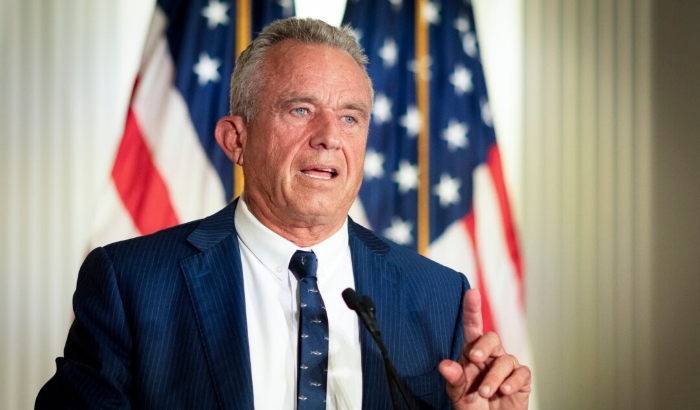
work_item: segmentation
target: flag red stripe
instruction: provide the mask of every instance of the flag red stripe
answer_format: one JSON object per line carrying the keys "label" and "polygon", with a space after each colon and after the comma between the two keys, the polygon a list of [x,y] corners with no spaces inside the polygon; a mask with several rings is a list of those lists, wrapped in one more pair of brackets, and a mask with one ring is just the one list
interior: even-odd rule
{"label": "flag red stripe", "polygon": [[472,206],[472,211],[467,215],[463,219],[468,235],[471,244],[474,257],[474,262],[476,266],[476,273],[482,300],[482,313],[484,328],[484,332],[495,331],[496,329],[491,308],[491,304],[487,287],[487,285],[484,279],[483,269],[479,255],[476,237],[475,222],[474,212]]}
{"label": "flag red stripe", "polygon": [[508,253],[515,268],[518,290],[520,301],[523,306],[525,300],[524,296],[523,273],[522,264],[515,227],[513,221],[504,178],[500,152],[497,145],[493,144],[488,152],[488,165],[493,181],[499,204],[501,219],[503,223],[504,235],[506,242]]}
{"label": "flag red stripe", "polygon": [[167,186],[155,165],[140,129],[133,111],[133,107],[129,107],[125,129],[112,172],[112,177],[119,195],[135,224],[141,234],[148,234],[164,228],[176,225],[179,221],[171,202]]}

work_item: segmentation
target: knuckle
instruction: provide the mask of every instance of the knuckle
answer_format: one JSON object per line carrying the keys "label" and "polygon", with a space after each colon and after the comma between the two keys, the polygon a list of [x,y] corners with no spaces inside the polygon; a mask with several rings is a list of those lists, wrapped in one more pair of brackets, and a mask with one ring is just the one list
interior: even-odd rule
{"label": "knuckle", "polygon": [[501,364],[505,365],[513,362],[511,360],[509,356],[510,355],[501,355],[496,359],[499,364]]}
{"label": "knuckle", "polygon": [[496,333],[492,331],[490,331],[485,334],[485,335],[492,343],[497,344],[501,344],[501,340],[499,335]]}
{"label": "knuckle", "polygon": [[528,379],[531,377],[531,371],[529,367],[527,366],[521,366],[517,369],[516,369],[518,372]]}

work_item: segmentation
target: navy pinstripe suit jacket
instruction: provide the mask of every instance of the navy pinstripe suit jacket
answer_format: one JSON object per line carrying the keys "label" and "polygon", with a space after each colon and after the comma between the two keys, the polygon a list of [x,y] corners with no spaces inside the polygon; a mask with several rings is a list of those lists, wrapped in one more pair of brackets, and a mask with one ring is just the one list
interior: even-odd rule
{"label": "navy pinstripe suit jacket", "polygon": [[[62,357],[57,358],[57,372],[39,392],[35,408],[253,409],[253,397],[240,255],[234,221],[235,203],[208,218],[93,250],[81,267],[73,302],[75,315]],[[443,358],[458,358],[462,345],[461,298],[469,287],[465,277],[378,236],[350,220],[349,239],[357,293],[371,296],[377,307],[377,319],[392,361],[412,393],[419,408],[451,408],[437,366]],[[369,333],[361,326],[361,359],[363,374],[363,409],[391,409],[391,403],[381,356]]]}

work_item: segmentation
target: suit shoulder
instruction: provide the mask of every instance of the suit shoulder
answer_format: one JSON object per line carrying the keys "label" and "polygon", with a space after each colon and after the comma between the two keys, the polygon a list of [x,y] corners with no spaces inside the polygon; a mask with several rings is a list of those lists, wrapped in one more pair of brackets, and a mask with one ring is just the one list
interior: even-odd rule
{"label": "suit shoulder", "polygon": [[110,244],[103,247],[102,251],[104,257],[108,258],[117,276],[123,279],[140,277],[147,274],[149,278],[162,277],[171,277],[175,272],[179,272],[179,265],[182,260],[205,251],[209,248],[218,244],[230,237],[235,237],[234,216],[235,202],[208,217],[161,230],[155,233]]}
{"label": "suit shoulder", "polygon": [[117,256],[125,253],[132,254],[137,250],[141,250],[149,252],[155,252],[164,251],[168,249],[172,250],[173,246],[181,246],[186,245],[186,238],[195,230],[202,220],[197,220],[157,231],[157,232],[116,242],[103,246],[104,250],[111,256]]}
{"label": "suit shoulder", "polygon": [[461,273],[456,271],[401,245],[392,242],[391,250],[387,255],[388,261],[399,267],[406,277],[422,281],[429,276],[431,281],[438,283],[442,281],[445,285],[452,284],[456,285],[464,280],[465,276]]}
{"label": "suit shoulder", "polygon": [[421,255],[410,249],[378,234],[354,222],[349,225],[351,232],[359,238],[367,247],[385,255],[387,262],[396,266],[405,275],[412,277],[424,277],[424,275],[431,275],[431,280],[444,281],[452,283],[462,282],[466,279],[463,274]]}

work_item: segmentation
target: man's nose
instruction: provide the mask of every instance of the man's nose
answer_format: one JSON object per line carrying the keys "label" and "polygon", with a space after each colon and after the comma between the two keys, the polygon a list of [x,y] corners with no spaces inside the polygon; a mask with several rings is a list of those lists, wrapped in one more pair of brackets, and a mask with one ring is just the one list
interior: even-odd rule
{"label": "man's nose", "polygon": [[338,119],[334,113],[329,111],[323,111],[318,114],[314,120],[314,128],[310,143],[313,148],[320,148],[328,150],[334,150],[342,147],[343,140],[340,128],[339,129]]}

